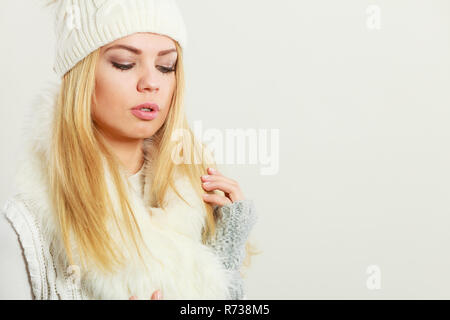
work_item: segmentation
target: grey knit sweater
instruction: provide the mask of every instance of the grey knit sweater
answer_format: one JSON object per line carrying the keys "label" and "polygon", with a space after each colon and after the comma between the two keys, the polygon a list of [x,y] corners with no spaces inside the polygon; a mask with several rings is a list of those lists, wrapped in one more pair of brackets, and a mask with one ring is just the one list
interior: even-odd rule
{"label": "grey knit sweater", "polygon": [[252,200],[240,200],[224,206],[216,206],[214,210],[219,216],[215,237],[210,241],[207,244],[213,248],[226,268],[234,272],[234,276],[230,288],[230,294],[233,299],[244,299],[244,285],[239,271],[245,257],[245,245],[251,230],[257,219],[256,211]]}

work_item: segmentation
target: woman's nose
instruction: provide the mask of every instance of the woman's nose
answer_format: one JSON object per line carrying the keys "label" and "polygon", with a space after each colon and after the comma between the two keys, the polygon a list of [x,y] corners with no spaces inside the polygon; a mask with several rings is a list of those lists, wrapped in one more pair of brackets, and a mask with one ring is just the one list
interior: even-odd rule
{"label": "woman's nose", "polygon": [[140,78],[138,84],[138,91],[155,91],[159,90],[159,80],[157,79],[156,70],[151,70],[153,71],[146,71]]}

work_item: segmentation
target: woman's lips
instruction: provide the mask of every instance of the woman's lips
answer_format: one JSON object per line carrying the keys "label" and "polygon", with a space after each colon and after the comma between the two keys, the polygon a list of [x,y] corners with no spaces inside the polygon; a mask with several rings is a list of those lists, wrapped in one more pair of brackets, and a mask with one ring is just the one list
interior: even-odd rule
{"label": "woman's lips", "polygon": [[[156,118],[159,112],[159,106],[156,104],[150,103],[147,103],[134,107],[131,111],[134,115],[140,119],[145,120],[152,120]],[[140,110],[144,108],[147,108],[153,110],[151,111]]]}

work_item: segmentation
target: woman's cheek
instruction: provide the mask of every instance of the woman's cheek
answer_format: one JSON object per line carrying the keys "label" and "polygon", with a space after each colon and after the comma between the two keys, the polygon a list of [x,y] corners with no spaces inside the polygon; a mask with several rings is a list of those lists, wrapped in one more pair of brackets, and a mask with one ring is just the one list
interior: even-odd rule
{"label": "woman's cheek", "polygon": [[110,76],[99,78],[96,84],[96,89],[97,99],[101,112],[105,112],[114,113],[117,108],[114,106],[122,106],[123,109],[129,107],[130,101],[127,95],[132,88],[127,88],[130,82],[123,79],[119,76],[110,72]]}

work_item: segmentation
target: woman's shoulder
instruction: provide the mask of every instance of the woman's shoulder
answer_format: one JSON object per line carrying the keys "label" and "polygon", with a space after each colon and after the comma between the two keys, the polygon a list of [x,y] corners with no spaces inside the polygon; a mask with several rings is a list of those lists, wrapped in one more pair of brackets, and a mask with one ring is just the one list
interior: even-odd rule
{"label": "woman's shoulder", "polygon": [[[18,291],[17,294],[23,296],[23,299],[30,299],[31,284],[33,284],[33,291],[39,291],[44,277],[42,267],[44,262],[43,251],[43,243],[35,215],[19,193],[7,199],[1,211],[0,218],[0,224],[2,247],[0,255],[3,262],[2,268],[7,269],[2,274],[1,281],[6,283],[2,287],[9,290],[16,286]],[[11,294],[2,292],[2,296],[8,297]],[[13,285],[7,285],[7,281],[12,281]]]}
{"label": "woman's shoulder", "polygon": [[[48,236],[52,233],[42,223],[39,212],[40,208],[38,204],[29,197],[22,194],[17,194],[7,200],[1,211],[0,218],[0,240],[8,244],[0,250],[0,261],[11,260],[2,264],[4,268],[0,275],[0,288],[16,287],[18,296],[23,296],[18,299],[30,299],[29,295],[32,291],[32,299],[65,299],[81,299],[78,286],[73,285],[73,275],[67,275],[65,269],[61,270],[61,266],[54,261]],[[10,292],[1,292],[1,295],[7,299],[11,296]],[[13,273],[21,271],[21,275]],[[25,283],[26,278],[28,282],[28,287]]]}
{"label": "woman's shoulder", "polygon": [[38,230],[37,220],[34,213],[27,204],[24,198],[19,194],[17,194],[7,199],[1,211],[1,215],[10,225],[15,231],[18,235],[21,242],[25,242],[34,237],[36,239]]}
{"label": "woman's shoulder", "polygon": [[2,209],[2,215],[5,215],[6,217],[10,217],[18,215],[18,211],[25,214],[30,215],[31,213],[26,203],[25,196],[20,193],[18,193],[8,198],[4,203]]}

